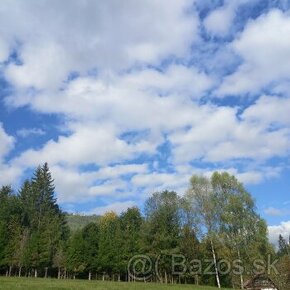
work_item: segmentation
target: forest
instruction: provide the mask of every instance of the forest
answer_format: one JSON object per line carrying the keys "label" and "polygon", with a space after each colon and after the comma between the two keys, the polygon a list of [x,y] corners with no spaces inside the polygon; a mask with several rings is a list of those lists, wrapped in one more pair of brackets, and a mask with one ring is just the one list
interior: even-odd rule
{"label": "forest", "polygon": [[[189,182],[187,191],[181,195],[168,190],[152,193],[141,209],[134,207],[128,209],[119,215],[113,212],[108,212],[82,227],[70,229],[67,222],[67,214],[58,206],[55,194],[54,181],[47,163],[36,169],[31,179],[26,180],[17,192],[5,184],[0,190],[0,274],[5,276],[54,278],[63,279],[92,279],[116,281],[136,281],[166,283],[183,283],[223,287],[242,288],[245,281],[259,272],[268,273],[281,289],[289,289],[290,281],[290,250],[288,238],[280,236],[277,249],[269,243],[266,222],[259,216],[254,200],[251,195],[235,177],[225,172],[214,172],[210,178],[202,176],[193,175]],[[134,273],[131,272],[130,263],[134,257],[148,257],[156,267],[151,267],[145,274],[140,263],[135,263]],[[182,260],[175,262],[175,272],[172,267],[173,258]],[[275,262],[269,264],[269,258]],[[140,281],[140,273],[144,275]]]}

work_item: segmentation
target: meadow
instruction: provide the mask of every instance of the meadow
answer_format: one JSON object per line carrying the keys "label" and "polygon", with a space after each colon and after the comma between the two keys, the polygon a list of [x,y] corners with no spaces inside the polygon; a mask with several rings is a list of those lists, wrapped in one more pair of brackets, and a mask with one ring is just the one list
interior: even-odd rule
{"label": "meadow", "polygon": [[160,290],[164,289],[177,290],[185,290],[189,289],[196,290],[215,290],[218,289],[214,287],[187,285],[174,285],[168,284],[168,285],[152,283],[142,283],[134,282],[136,283],[99,281],[75,280],[65,280],[34,278],[12,278],[0,277],[0,290],[12,290],[16,289],[23,290],[44,290],[48,289],[61,290],[136,290]]}

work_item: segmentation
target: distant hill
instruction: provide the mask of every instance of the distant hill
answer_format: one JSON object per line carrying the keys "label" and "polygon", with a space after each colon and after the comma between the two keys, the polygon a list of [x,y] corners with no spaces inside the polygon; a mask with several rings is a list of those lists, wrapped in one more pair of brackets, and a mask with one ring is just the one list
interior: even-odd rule
{"label": "distant hill", "polygon": [[93,215],[88,215],[70,214],[66,214],[66,217],[69,228],[73,231],[75,231],[84,227],[88,224],[92,222],[98,222],[100,217],[101,216]]}

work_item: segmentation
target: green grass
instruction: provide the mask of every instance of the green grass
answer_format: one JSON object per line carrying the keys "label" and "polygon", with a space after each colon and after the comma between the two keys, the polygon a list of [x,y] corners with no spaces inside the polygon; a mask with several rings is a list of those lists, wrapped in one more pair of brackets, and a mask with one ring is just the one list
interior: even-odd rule
{"label": "green grass", "polygon": [[180,290],[185,290],[189,289],[196,290],[214,290],[218,288],[210,287],[197,287],[193,285],[166,285],[151,283],[144,283],[108,282],[95,281],[79,280],[66,280],[48,279],[16,278],[12,278],[0,277],[0,289],[7,290],[21,289],[22,290],[44,290],[48,289],[65,290],[136,290],[157,290],[161,289]]}

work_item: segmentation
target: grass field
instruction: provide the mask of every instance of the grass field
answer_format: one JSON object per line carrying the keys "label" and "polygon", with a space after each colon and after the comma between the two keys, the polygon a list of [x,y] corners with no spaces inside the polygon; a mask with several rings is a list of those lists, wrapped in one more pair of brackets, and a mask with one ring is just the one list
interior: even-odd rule
{"label": "grass field", "polygon": [[22,290],[44,290],[48,289],[63,290],[125,290],[157,290],[161,289],[180,290],[185,290],[189,289],[196,290],[214,290],[218,288],[210,287],[197,287],[193,285],[164,285],[152,283],[126,283],[93,281],[79,280],[68,280],[46,279],[39,279],[17,278],[12,278],[0,277],[0,289],[7,290],[21,289]]}

